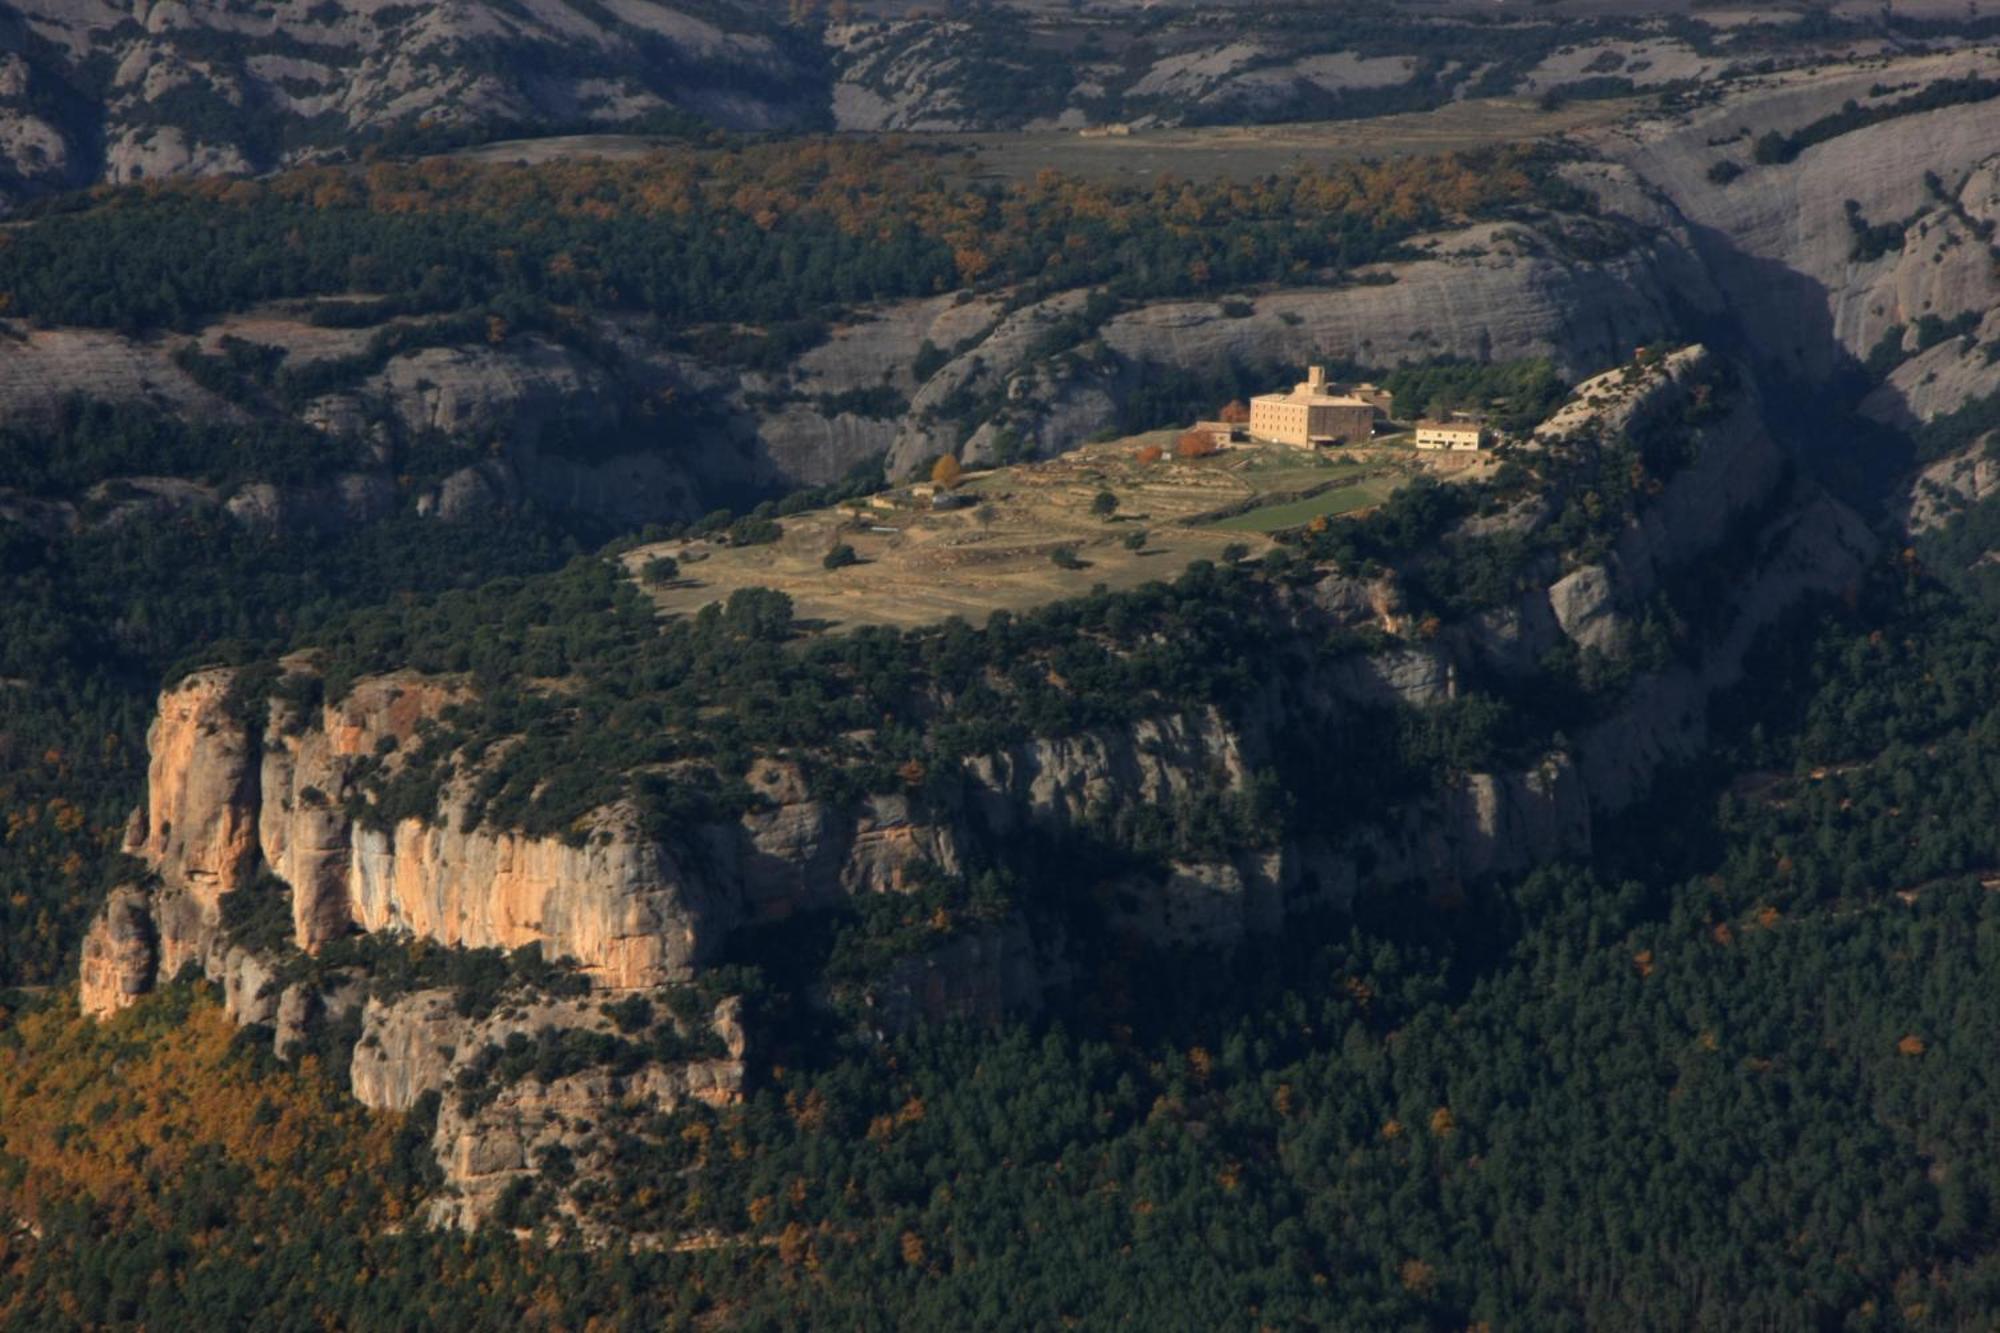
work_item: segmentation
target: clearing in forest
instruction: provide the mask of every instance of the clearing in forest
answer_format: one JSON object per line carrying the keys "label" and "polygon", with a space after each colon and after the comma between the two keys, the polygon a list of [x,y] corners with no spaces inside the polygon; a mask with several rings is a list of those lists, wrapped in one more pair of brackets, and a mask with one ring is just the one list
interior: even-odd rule
{"label": "clearing in forest", "polygon": [[[1277,445],[1241,445],[1201,459],[1177,457],[1173,430],[1087,446],[1050,460],[966,473],[943,508],[934,508],[928,483],[904,484],[879,494],[781,518],[782,536],[773,543],[736,547],[715,538],[678,539],[641,547],[623,557],[635,577],[655,556],[673,557],[679,575],[663,584],[643,584],[667,615],[687,615],[744,587],[770,587],[790,595],[799,620],[834,630],[864,625],[919,626],[958,616],[977,626],[1000,609],[1018,613],[1101,586],[1117,591],[1176,577],[1194,560],[1219,560],[1234,546],[1254,558],[1272,546],[1270,534],[1325,516],[1359,513],[1373,506],[1422,469],[1449,477],[1482,475],[1492,464],[1489,456],[1421,454],[1396,442],[1313,452]],[[851,547],[855,563],[828,569],[828,553]]]}

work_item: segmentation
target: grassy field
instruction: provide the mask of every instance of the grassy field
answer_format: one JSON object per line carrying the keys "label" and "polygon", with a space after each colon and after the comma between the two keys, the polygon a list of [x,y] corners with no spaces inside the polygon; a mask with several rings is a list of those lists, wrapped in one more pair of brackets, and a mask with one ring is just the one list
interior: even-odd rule
{"label": "grassy field", "polygon": [[[965,504],[937,511],[923,489],[906,486],[863,500],[783,518],[776,543],[738,548],[701,538],[640,547],[624,558],[634,573],[656,554],[674,557],[681,577],[649,590],[666,616],[689,615],[745,586],[770,587],[790,595],[799,619],[834,631],[861,625],[917,626],[956,616],[981,625],[998,609],[1017,613],[1102,586],[1116,590],[1175,577],[1194,560],[1219,560],[1230,546],[1246,547],[1252,559],[1270,546],[1269,534],[1317,515],[1351,513],[1379,501],[1421,469],[1458,477],[1478,472],[1464,455],[1454,460],[1393,447],[1311,452],[1278,446],[1241,446],[1208,458],[1184,460],[1172,456],[1173,430],[1080,448],[1055,459],[968,474],[957,489]],[[860,562],[827,570],[823,558],[839,544],[852,547]],[[1109,517],[1095,510],[1098,495],[1116,497]],[[1167,452],[1149,463],[1139,457],[1148,444]]]}
{"label": "grassy field", "polygon": [[1267,505],[1215,522],[1214,527],[1226,531],[1270,534],[1304,525],[1319,517],[1335,518],[1375,506],[1388,498],[1402,478],[1392,475],[1379,475],[1335,487],[1304,498]]}

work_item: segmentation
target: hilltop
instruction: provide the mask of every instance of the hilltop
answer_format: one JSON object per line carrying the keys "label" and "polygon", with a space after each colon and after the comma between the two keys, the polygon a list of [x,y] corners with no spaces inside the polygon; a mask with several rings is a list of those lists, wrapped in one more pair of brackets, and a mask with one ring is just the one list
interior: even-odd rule
{"label": "hilltop", "polygon": [[[1753,638],[1809,595],[1853,586],[1872,544],[1851,514],[1787,477],[1747,384],[1700,347],[1596,376],[1521,449],[1513,476],[1472,464],[1454,485],[1415,480],[1374,513],[1296,528],[1271,558],[995,617],[906,631],[877,627],[806,640],[794,600],[768,587],[719,588],[688,580],[703,609],[665,618],[607,563],[356,619],[277,664],[197,671],[164,691],[149,735],[149,785],[124,843],[148,873],[114,892],[85,946],[85,1008],[110,1015],[191,966],[216,982],[238,1021],[273,1025],[279,1052],[359,1027],[350,1077],[364,1103],[406,1111],[427,1092],[449,1093],[433,1142],[446,1178],[430,1216],[472,1225],[531,1196],[593,1234],[616,1227],[569,1178],[542,1180],[538,1155],[559,1142],[586,1181],[602,1181],[629,1139],[586,1132],[621,1097],[659,1112],[739,1101],[750,1050],[814,1008],[883,1033],[956,1017],[996,1023],[1093,985],[1099,948],[1225,953],[1386,886],[1434,892],[1591,846],[1595,822],[1643,798],[1669,760],[1700,751],[1710,696],[1739,679]],[[970,481],[990,502],[1124,463],[1109,449]],[[1255,449],[1169,467],[1148,504],[1271,461]],[[451,955],[402,958],[410,940],[493,954],[470,1009],[450,995]],[[1756,551],[1725,600],[1688,579],[1748,534]],[[538,1089],[505,1072],[517,1033],[563,1053]],[[931,619],[876,588],[882,623]],[[743,963],[766,998],[746,1016]],[[638,993],[648,1018],[617,1019]]]}
{"label": "hilltop", "polygon": [[[997,609],[1016,614],[1095,589],[1119,591],[1178,576],[1192,561],[1255,557],[1272,548],[1271,534],[1327,517],[1367,512],[1415,475],[1467,481],[1491,474],[1493,459],[1418,454],[1406,441],[1314,452],[1283,445],[1243,444],[1194,460],[1175,457],[1176,430],[1083,446],[1047,462],[1005,465],[970,473],[955,486],[904,485],[828,508],[784,514],[771,542],[742,545],[701,537],[641,545],[623,558],[627,569],[643,577],[648,562],[664,556],[676,562],[676,574],[649,589],[668,615],[689,615],[746,587],[768,587],[788,595],[801,621],[835,626],[929,624],[953,616],[981,625]],[[825,556],[843,545],[855,563],[827,569]],[[1096,511],[1106,493],[1114,506],[1108,514]]]}

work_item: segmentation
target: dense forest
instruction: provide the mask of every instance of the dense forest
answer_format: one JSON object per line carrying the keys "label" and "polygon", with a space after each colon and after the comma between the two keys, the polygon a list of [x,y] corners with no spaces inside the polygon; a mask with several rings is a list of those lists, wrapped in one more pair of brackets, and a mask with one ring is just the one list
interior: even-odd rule
{"label": "dense forest", "polygon": [[1119,299],[1190,294],[1264,282],[1323,280],[1390,254],[1419,228],[1537,203],[1579,201],[1537,155],[1513,149],[1313,168],[1240,186],[1161,179],[1148,187],[1095,185],[1047,171],[1025,185],[973,179],[963,160],[913,145],[808,141],[662,152],[637,162],[584,162],[525,169],[439,158],[296,171],[262,181],[181,181],[56,198],[0,239],[0,312],[36,320],[126,329],[193,328],[216,314],[279,299],[373,293],[373,303],[323,309],[321,319],[372,322],[397,314],[448,313],[499,301],[650,315],[673,327],[710,322],[784,324],[862,302],[1009,283],[1023,296],[1101,284]]}

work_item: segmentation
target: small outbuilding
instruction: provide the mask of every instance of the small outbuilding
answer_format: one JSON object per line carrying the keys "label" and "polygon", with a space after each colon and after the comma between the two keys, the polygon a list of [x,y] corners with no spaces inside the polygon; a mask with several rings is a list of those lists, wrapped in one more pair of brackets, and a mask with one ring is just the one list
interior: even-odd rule
{"label": "small outbuilding", "polygon": [[1490,440],[1484,423],[1468,420],[1420,420],[1414,426],[1414,444],[1417,449],[1459,451],[1476,451],[1485,447]]}

